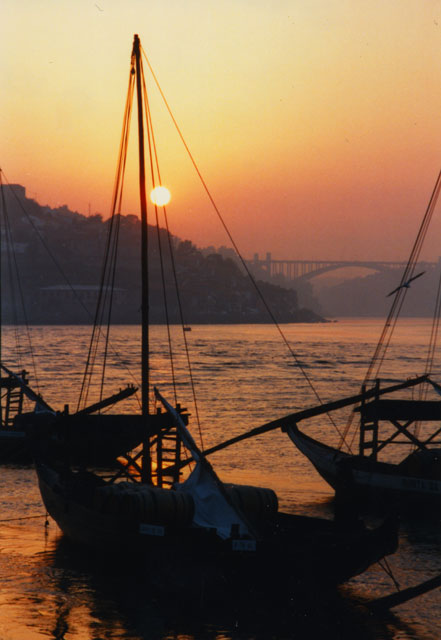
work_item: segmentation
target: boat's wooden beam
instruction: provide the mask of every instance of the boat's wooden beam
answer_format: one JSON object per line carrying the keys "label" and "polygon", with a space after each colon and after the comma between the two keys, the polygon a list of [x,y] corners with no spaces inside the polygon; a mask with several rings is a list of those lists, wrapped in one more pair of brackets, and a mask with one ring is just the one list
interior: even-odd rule
{"label": "boat's wooden beam", "polygon": [[[398,436],[402,434],[401,428],[404,430],[406,436],[407,434],[407,430],[409,426],[414,422],[409,420],[405,425],[401,427],[401,425],[397,427],[394,422],[394,425],[397,429],[397,431],[393,433],[390,437],[385,440],[377,442],[379,445],[377,449],[377,454],[388,445],[392,442],[395,441]],[[407,440],[405,442],[400,440],[399,444],[409,444]],[[397,444],[397,442],[394,443]]]}
{"label": "boat's wooden beam", "polygon": [[[18,385],[22,388],[23,392],[31,401],[35,402],[43,409],[49,412],[56,413],[43,399],[40,395],[35,392],[27,385],[27,381],[24,376],[20,376],[14,373],[10,370],[4,365],[0,363],[0,368],[4,371],[10,376],[17,381]],[[26,374],[26,372],[23,373]]]}
{"label": "boat's wooden beam", "polygon": [[388,393],[394,392],[423,383],[428,379],[428,375],[424,375],[382,389],[374,388],[359,394],[323,404],[293,413],[265,424],[219,444],[204,451],[204,455],[208,455],[239,442],[274,430],[279,428],[285,430],[290,426],[296,424],[300,421],[328,413],[359,403],[363,399],[367,399]]}
{"label": "boat's wooden beam", "polygon": [[17,379],[10,376],[6,377],[1,377],[0,380],[0,388],[9,389],[14,389],[20,387],[21,387],[21,382]]}
{"label": "boat's wooden beam", "polygon": [[441,401],[423,400],[405,400],[385,399],[375,400],[368,402],[357,409],[365,419],[383,421],[387,420],[414,421],[441,421]]}
{"label": "boat's wooden beam", "polygon": [[[133,470],[137,472],[141,479],[142,468],[138,463],[139,458],[142,456],[142,450],[133,456],[128,453],[118,457],[121,458],[126,458],[127,464],[122,463],[117,459],[118,464],[120,465],[120,469],[113,475],[111,481],[114,482],[121,477],[124,476],[132,480],[133,480]],[[130,469],[133,469],[131,474]]]}
{"label": "boat's wooden beam", "polygon": [[406,429],[410,424],[402,425],[397,421],[393,420],[392,419],[392,423],[399,433],[404,435],[416,446],[421,449],[427,450],[426,445],[410,432]]}
{"label": "boat's wooden beam", "polygon": [[437,429],[432,435],[425,440],[424,444],[426,444],[430,443],[435,444],[434,439],[436,437],[441,433],[441,428]]}
{"label": "boat's wooden beam", "polygon": [[132,385],[128,385],[125,389],[121,390],[117,393],[99,402],[93,404],[71,415],[75,416],[93,413],[116,403],[133,395],[139,389]]}

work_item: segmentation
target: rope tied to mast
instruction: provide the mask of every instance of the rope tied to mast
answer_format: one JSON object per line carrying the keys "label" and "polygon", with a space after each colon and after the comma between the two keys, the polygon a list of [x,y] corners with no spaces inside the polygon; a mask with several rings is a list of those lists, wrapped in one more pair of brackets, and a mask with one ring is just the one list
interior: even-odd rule
{"label": "rope tied to mast", "polygon": [[[383,364],[405,299],[407,294],[409,281],[414,278],[414,274],[429,226],[434,213],[441,189],[441,169],[436,180],[417,235],[399,285],[395,291],[395,295],[381,334],[363,381],[361,387],[365,386],[374,379],[379,377],[380,371]],[[439,326],[441,307],[441,280],[439,281],[435,310],[425,368],[425,375],[430,373],[433,363]],[[353,421],[353,414],[350,414],[339,444],[337,448],[341,449],[346,440]],[[356,434],[355,430],[349,445],[351,448]],[[421,389],[420,394],[428,393]]]}

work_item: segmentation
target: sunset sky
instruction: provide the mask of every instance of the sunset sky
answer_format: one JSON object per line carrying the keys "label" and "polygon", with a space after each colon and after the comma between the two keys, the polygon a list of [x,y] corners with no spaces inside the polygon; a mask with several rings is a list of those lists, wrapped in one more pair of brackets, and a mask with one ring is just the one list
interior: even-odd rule
{"label": "sunset sky", "polygon": [[[441,165],[441,0],[96,0],[3,0],[0,28],[1,107],[0,112],[0,164],[9,182],[24,184],[30,197],[53,207],[64,204],[82,213],[109,214],[133,37],[137,32],[164,92],[203,175],[244,257],[270,252],[278,259],[373,259],[406,260]],[[173,193],[168,210],[172,233],[201,245],[229,245],[152,86],[151,101],[163,181]],[[441,253],[441,202],[424,258],[436,259]],[[135,182],[128,182],[124,213],[138,213]]]}

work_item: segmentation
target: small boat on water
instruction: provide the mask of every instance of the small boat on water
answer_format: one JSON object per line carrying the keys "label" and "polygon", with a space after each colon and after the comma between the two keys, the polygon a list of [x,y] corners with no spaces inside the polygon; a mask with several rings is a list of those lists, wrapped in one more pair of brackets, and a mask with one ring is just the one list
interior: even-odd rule
{"label": "small boat on water", "polygon": [[[401,511],[418,510],[428,516],[441,513],[441,400],[429,399],[429,391],[439,399],[441,387],[430,378],[434,365],[441,309],[440,304],[440,281],[437,287],[432,325],[425,363],[425,370],[412,392],[412,396],[402,397],[403,386],[392,389],[393,395],[386,398],[380,384],[380,373],[410,284],[424,275],[424,271],[416,273],[420,252],[441,191],[441,172],[439,172],[415,242],[399,285],[386,296],[394,296],[390,311],[367,372],[356,411],[360,418],[358,426],[358,452],[353,452],[347,442],[347,436],[352,423],[350,418],[340,440],[340,447],[335,448],[314,439],[298,428],[297,424],[290,424],[286,430],[293,443],[310,461],[323,478],[335,489],[337,497],[347,498],[351,501],[363,499],[373,505],[397,509]],[[342,450],[345,444],[349,451]],[[372,387],[367,391],[368,382]]]}
{"label": "small boat on water", "polygon": [[[26,444],[24,429],[17,426],[16,419],[24,412],[26,399],[26,390],[31,391],[28,385],[28,372],[22,369],[18,374],[4,367],[3,352],[3,334],[2,330],[3,322],[3,282],[0,282],[0,464],[6,463],[13,464],[28,464],[32,463],[32,457]],[[5,195],[5,186],[3,182],[3,172],[0,168],[0,226],[1,232],[0,263],[3,263],[3,244],[9,248],[10,232],[7,214],[7,199]],[[2,264],[0,271],[4,272]]]}
{"label": "small boat on water", "polygon": [[110,552],[113,557],[134,553],[146,560],[161,588],[172,589],[185,575],[185,588],[203,585],[203,589],[250,588],[260,594],[268,589],[275,594],[313,593],[331,588],[366,570],[372,564],[397,549],[396,523],[391,520],[370,531],[357,519],[339,522],[279,512],[277,495],[271,489],[222,483],[188,432],[179,414],[158,394],[168,411],[161,415],[169,417],[176,427],[182,444],[190,453],[197,464],[187,479],[168,488],[161,488],[150,482],[141,482],[108,480],[97,474],[82,470],[67,470],[64,465],[37,459],[36,464],[42,498],[48,512],[69,539],[84,546]]}
{"label": "small boat on water", "polygon": [[16,419],[22,414],[25,396],[22,386],[27,384],[27,372],[23,370],[20,374],[16,376],[11,372],[0,377],[1,400],[0,450],[0,463],[19,464],[30,464],[32,461],[32,457],[26,442],[25,431],[20,428],[16,425]]}
{"label": "small boat on water", "polygon": [[[383,399],[378,395],[368,402],[362,401],[356,410],[360,415],[359,440],[359,450],[357,455],[329,446],[309,436],[295,424],[290,425],[286,431],[292,442],[308,458],[319,473],[334,489],[338,497],[347,498],[353,501],[361,499],[365,502],[379,506],[391,505],[401,511],[418,507],[428,514],[441,512],[441,442],[440,438],[441,400]],[[388,462],[379,457],[393,444],[408,445],[413,450],[396,462]],[[429,436],[420,437],[412,427],[418,421],[435,422],[436,426]],[[375,388],[380,391],[379,381]]]}
{"label": "small boat on water", "polygon": [[[36,433],[34,451],[41,496],[48,512],[68,539],[78,544],[125,557],[134,552],[145,557],[151,574],[166,584],[166,589],[180,580],[184,592],[193,581],[199,585],[230,589],[238,585],[260,590],[283,591],[285,595],[335,586],[364,571],[372,564],[396,550],[397,532],[394,520],[369,530],[356,518],[337,521],[280,513],[276,493],[267,488],[223,484],[188,430],[188,412],[175,401],[173,406],[155,389],[156,410],[152,412],[150,396],[149,328],[146,182],[144,140],[154,140],[143,72],[141,43],[135,34],[131,58],[128,93],[119,166],[125,167],[125,151],[135,86],[138,110],[139,175],[141,211],[142,332],[141,337],[141,415],[121,417],[121,433],[125,422],[138,421],[143,430],[142,448],[126,456],[118,471],[108,474],[71,463],[69,437],[55,454]],[[182,471],[186,455],[193,465],[191,473],[184,479]],[[114,201],[119,201],[122,185],[121,175]],[[150,175],[156,175],[152,164]]]}
{"label": "small boat on water", "polygon": [[[380,373],[409,285],[425,274],[421,271],[415,275],[419,253],[441,190],[441,171],[437,179],[413,249],[399,285],[388,296],[394,294],[394,299],[360,393],[308,408],[275,420],[213,447],[210,454],[236,442],[279,428],[286,433],[294,444],[310,461],[317,471],[335,490],[338,504],[356,512],[362,504],[400,511],[418,511],[428,516],[441,514],[441,400],[429,399],[429,392],[439,398],[441,387],[432,378],[441,310],[439,285],[424,372],[421,376],[386,386],[380,384]],[[298,427],[300,422],[328,413],[333,427],[338,430],[340,445],[335,447],[310,436],[305,429]],[[350,406],[356,407],[344,429],[339,429],[331,417],[333,412]],[[348,443],[348,434],[355,414],[360,417],[356,432]],[[357,452],[353,451],[352,442],[357,437]],[[402,396],[410,391],[412,395]]]}
{"label": "small boat on water", "polygon": [[[137,415],[130,422],[124,417],[124,429],[118,416],[99,413],[137,392],[136,386],[131,385],[108,397],[72,413],[66,407],[61,411],[56,411],[30,385],[28,372],[23,369],[19,372],[6,365],[6,352],[12,352],[11,348],[6,349],[2,343],[2,330],[3,316],[0,308],[0,412],[1,416],[0,431],[0,464],[30,465],[33,461],[29,443],[33,440],[32,448],[43,446],[55,455],[60,449],[64,451],[65,441],[69,440],[70,458],[80,464],[94,464],[98,466],[108,466],[114,464],[115,458],[131,450],[142,442],[143,430]],[[16,185],[9,185],[4,182],[4,174],[0,169],[0,225],[4,232],[3,242],[7,259],[4,270],[7,274],[11,290],[14,285],[18,292],[22,293],[22,285],[14,249],[15,244],[12,232],[11,215],[8,204],[18,201],[20,209],[32,227],[32,220],[24,207],[23,200],[15,190]],[[23,350],[23,345],[18,342],[22,332],[15,325],[14,332],[17,343],[13,359]],[[13,294],[9,306],[15,306],[19,297],[24,307],[23,296]],[[29,332],[26,338],[27,349],[32,351]],[[26,309],[22,309],[23,324],[27,326]],[[15,307],[12,316],[21,317]]]}
{"label": "small boat on water", "polygon": [[[375,505],[392,505],[394,511],[417,506],[424,508],[428,514],[439,513],[441,490],[440,439],[441,402],[432,400],[392,399],[382,397],[411,390],[426,384],[435,385],[426,374],[397,384],[381,387],[379,381],[370,389],[364,389],[358,394],[301,410],[277,419],[214,446],[206,451],[206,455],[214,453],[243,440],[278,429],[286,433],[299,450],[308,458],[322,477],[335,489],[340,504],[355,513],[359,512],[361,498],[367,499]],[[354,411],[360,414],[360,455],[355,455],[321,442],[311,437],[298,427],[299,423],[351,406],[355,407]],[[396,462],[386,462],[379,459],[380,452],[392,445],[412,445],[413,451]],[[436,425],[434,430],[423,436],[411,427],[418,421],[428,423],[435,421]],[[385,422],[391,423],[387,431],[382,431]]]}
{"label": "small boat on water", "polygon": [[[0,365],[2,370],[8,375],[1,378],[1,388],[5,390],[2,396],[2,424],[0,430],[0,463],[7,464],[28,465],[33,463],[33,454],[43,447],[46,453],[50,451],[51,455],[58,456],[65,451],[66,442],[69,442],[70,458],[78,464],[93,464],[97,466],[112,466],[116,457],[132,450],[142,442],[143,430],[140,419],[135,416],[131,421],[114,414],[103,415],[96,412],[131,396],[137,391],[132,384],[115,395],[69,415],[67,406],[63,412],[56,412],[34,391],[28,385],[27,372],[23,371],[19,374],[15,374],[4,365]],[[34,404],[34,411],[24,411],[25,399]]]}

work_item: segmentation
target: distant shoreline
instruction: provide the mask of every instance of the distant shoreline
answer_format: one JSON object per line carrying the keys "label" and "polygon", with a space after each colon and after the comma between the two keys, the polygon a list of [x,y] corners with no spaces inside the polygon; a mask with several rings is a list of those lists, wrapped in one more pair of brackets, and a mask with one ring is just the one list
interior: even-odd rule
{"label": "distant shoreline", "polygon": [[[233,321],[199,322],[186,322],[185,327],[208,326],[254,326],[273,325],[272,321],[260,321],[252,322],[248,321],[238,322]],[[27,322],[28,327],[63,326],[93,326],[92,322],[84,323],[86,322]],[[304,320],[294,321],[278,321],[277,324],[282,325],[309,324],[313,325],[318,324],[325,324],[338,322],[338,319],[324,319],[320,320],[314,320],[308,321]],[[112,326],[140,326],[141,322],[112,322]],[[7,322],[2,325],[3,328],[18,326],[26,326],[26,323],[18,323],[16,324]],[[153,322],[148,326],[167,326],[166,323]],[[169,326],[183,326],[179,323],[170,321]]]}

